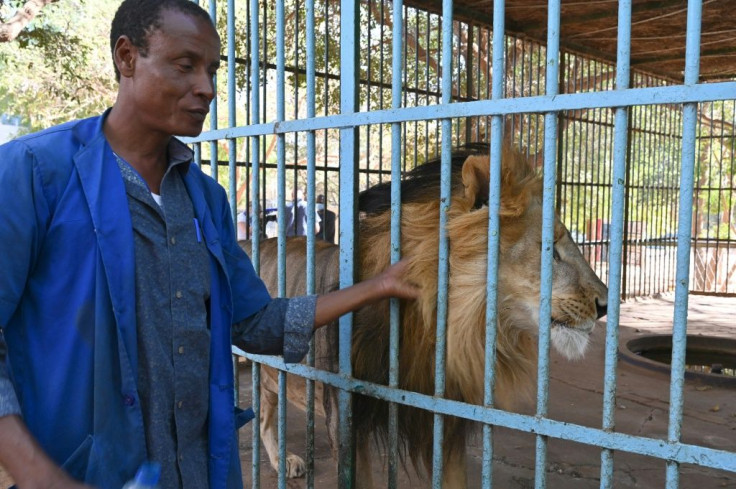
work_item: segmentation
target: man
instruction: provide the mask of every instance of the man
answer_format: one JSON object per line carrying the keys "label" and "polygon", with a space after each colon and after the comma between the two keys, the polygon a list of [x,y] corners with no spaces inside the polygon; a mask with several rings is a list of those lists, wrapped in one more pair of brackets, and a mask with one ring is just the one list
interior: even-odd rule
{"label": "man", "polygon": [[336,214],[326,207],[325,195],[319,194],[316,200],[317,213],[320,219],[319,224],[319,229],[317,233],[317,238],[333,243],[335,242],[335,230]]}
{"label": "man", "polygon": [[[294,190],[294,200],[286,205],[284,216],[287,237],[298,236],[306,236],[307,232],[307,203],[304,197],[304,192],[300,189]],[[320,217],[315,211],[315,222],[314,233],[318,229]]]}
{"label": "man", "polygon": [[224,190],[191,163],[192,152],[172,135],[199,135],[214,93],[212,78],[219,65],[220,40],[206,12],[189,0],[124,0],[111,27],[111,47],[120,90],[113,107],[102,116],[65,124],[0,146],[0,231],[3,242],[0,260],[0,462],[20,488],[82,488],[119,489],[147,458],[162,464],[161,488],[239,488],[242,484],[235,433],[231,341],[248,351],[284,355],[285,361],[300,361],[314,328],[360,306],[388,296],[416,297],[416,289],[401,280],[404,263],[390,268],[380,276],[325,296],[272,300],[237,243]]}

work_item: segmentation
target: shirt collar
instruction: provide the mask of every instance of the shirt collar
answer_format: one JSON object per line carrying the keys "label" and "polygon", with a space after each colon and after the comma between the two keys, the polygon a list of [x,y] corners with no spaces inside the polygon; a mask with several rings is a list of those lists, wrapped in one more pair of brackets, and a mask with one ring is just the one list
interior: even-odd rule
{"label": "shirt collar", "polygon": [[[165,174],[170,173],[176,166],[183,177],[188,171],[193,158],[193,152],[189,147],[179,140],[172,137],[167,148],[168,162],[168,166]],[[112,152],[116,159],[122,175],[124,179],[136,185],[141,186],[148,191],[148,187],[144,180],[131,165],[117,154]]]}
{"label": "shirt collar", "polygon": [[182,165],[181,170],[183,175],[187,173],[190,165],[193,159],[193,151],[188,146],[178,139],[174,137],[172,137],[168,145],[167,152],[168,150],[169,169],[177,165]]}

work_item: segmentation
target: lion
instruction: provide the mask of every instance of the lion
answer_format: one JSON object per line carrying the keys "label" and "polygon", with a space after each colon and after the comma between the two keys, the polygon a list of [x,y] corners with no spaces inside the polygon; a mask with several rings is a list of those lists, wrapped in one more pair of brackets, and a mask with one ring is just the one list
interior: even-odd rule
{"label": "lion", "polygon": [[[542,204],[542,182],[523,156],[506,144],[502,150],[495,399],[495,406],[507,410],[530,396],[535,386],[539,316]],[[449,244],[449,272],[446,353],[446,398],[474,404],[483,404],[489,180],[489,146],[472,145],[452,156],[451,198],[446,227]],[[418,300],[401,302],[399,365],[399,388],[434,395],[440,195],[440,163],[438,159],[419,166],[407,174],[401,185],[401,250],[408,263],[406,278],[421,288]],[[571,361],[583,356],[596,320],[606,314],[607,289],[591,269],[561,221],[555,217],[551,311],[551,344]],[[354,377],[379,384],[388,384],[389,346],[389,309],[387,300],[355,313],[351,355]],[[358,276],[361,280],[375,275],[389,266],[390,234],[390,183],[384,183],[360,193]],[[388,403],[371,397],[355,394],[353,419],[356,436],[356,485],[363,488],[371,488],[370,439],[386,440]],[[421,409],[400,405],[398,425],[402,456],[409,459],[421,474],[432,469],[433,413]],[[466,488],[466,440],[473,424],[468,420],[447,416],[444,425],[443,452],[443,488],[460,489]],[[273,368],[262,369],[261,436],[272,466],[278,468],[276,421],[277,375]],[[287,241],[287,296],[305,293],[306,239],[296,238]],[[317,293],[336,289],[338,281],[338,247],[317,241],[316,248]],[[337,371],[337,325],[329,325],[316,333],[315,349],[316,367]],[[336,455],[337,404],[334,389],[319,386],[316,391],[316,413],[325,416],[332,449]],[[277,289],[277,248],[275,238],[261,243],[261,276],[273,294]],[[304,381],[294,378],[287,383],[289,402],[305,409]],[[287,478],[304,475],[305,462],[293,453],[286,454]]]}

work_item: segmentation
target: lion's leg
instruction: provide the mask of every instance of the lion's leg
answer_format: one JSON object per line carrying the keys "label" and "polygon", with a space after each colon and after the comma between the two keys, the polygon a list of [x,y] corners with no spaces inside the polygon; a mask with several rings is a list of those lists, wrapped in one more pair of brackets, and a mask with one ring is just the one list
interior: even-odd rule
{"label": "lion's leg", "polygon": [[[267,371],[267,367],[262,367],[262,373],[260,423],[260,435],[271,464],[274,470],[278,471],[279,463],[277,420],[278,408],[278,396],[276,387],[277,383],[274,378],[277,374],[273,371]],[[292,453],[287,451],[286,464],[286,478],[295,478],[303,476],[306,471],[306,464],[302,458]]]}
{"label": "lion's leg", "polygon": [[446,443],[443,452],[444,452],[443,485],[443,489],[467,489],[466,460],[466,451],[464,443],[458,446],[448,447]]}

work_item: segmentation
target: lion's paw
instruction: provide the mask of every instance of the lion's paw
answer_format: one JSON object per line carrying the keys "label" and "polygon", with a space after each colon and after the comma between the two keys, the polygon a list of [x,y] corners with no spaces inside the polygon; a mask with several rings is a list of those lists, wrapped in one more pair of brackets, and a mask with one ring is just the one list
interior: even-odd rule
{"label": "lion's paw", "polygon": [[306,465],[304,460],[300,457],[294,454],[288,453],[286,460],[286,478],[299,478],[304,476],[306,472]]}

